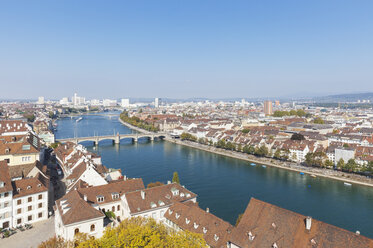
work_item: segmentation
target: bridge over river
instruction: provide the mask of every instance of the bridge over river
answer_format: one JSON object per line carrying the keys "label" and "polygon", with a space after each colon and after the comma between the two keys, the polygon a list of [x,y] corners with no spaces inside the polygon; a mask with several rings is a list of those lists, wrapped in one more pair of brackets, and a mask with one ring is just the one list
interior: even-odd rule
{"label": "bridge over river", "polygon": [[141,138],[146,138],[152,141],[156,138],[162,139],[167,137],[167,133],[156,133],[149,132],[145,133],[139,133],[125,134],[107,135],[99,136],[81,137],[67,138],[57,139],[55,140],[62,143],[71,142],[77,144],[84,141],[92,141],[96,147],[98,145],[100,141],[105,140],[112,140],[114,144],[120,144],[121,139],[131,139],[135,142],[136,142]]}

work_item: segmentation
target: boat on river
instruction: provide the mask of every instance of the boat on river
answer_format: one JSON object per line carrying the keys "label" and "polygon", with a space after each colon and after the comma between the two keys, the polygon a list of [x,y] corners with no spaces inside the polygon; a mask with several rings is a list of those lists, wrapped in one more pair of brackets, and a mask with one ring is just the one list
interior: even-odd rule
{"label": "boat on river", "polygon": [[254,163],[250,163],[251,166],[256,166],[256,164]]}
{"label": "boat on river", "polygon": [[313,174],[309,175],[313,178],[316,178],[316,175]]}
{"label": "boat on river", "polygon": [[352,186],[352,184],[350,183],[344,182],[344,185],[347,186]]}
{"label": "boat on river", "polygon": [[304,173],[302,172],[298,173],[301,175],[304,175]]}
{"label": "boat on river", "polygon": [[262,165],[263,169],[264,168],[268,167],[266,165]]}
{"label": "boat on river", "polygon": [[82,120],[84,118],[80,117],[75,121],[78,122]]}

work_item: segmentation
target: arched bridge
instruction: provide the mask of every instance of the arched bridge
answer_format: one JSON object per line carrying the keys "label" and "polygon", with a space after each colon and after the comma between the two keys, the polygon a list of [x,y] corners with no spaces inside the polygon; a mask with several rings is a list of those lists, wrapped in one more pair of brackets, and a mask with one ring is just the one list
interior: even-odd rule
{"label": "arched bridge", "polygon": [[121,139],[131,139],[135,142],[136,142],[141,138],[147,138],[152,141],[156,138],[158,138],[162,139],[168,136],[167,135],[166,133],[134,133],[132,134],[125,134],[107,135],[101,136],[81,137],[70,138],[60,139],[56,139],[56,141],[63,143],[68,142],[72,142],[76,144],[77,144],[84,141],[91,141],[95,144],[93,145],[98,145],[99,142],[103,140],[111,140],[116,144],[120,144]]}

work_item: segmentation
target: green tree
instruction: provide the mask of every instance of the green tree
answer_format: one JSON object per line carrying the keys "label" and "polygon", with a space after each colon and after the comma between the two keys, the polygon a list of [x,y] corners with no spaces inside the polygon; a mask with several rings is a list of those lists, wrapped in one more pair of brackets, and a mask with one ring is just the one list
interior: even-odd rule
{"label": "green tree", "polygon": [[242,213],[238,215],[235,225],[237,227],[241,220],[243,216],[243,213]]}
{"label": "green tree", "polygon": [[338,161],[337,165],[337,169],[342,170],[343,166],[344,168],[345,163],[343,159],[342,158]]}
{"label": "green tree", "polygon": [[325,123],[323,119],[319,117],[315,118],[313,122],[316,124],[324,124]]}
{"label": "green tree", "polygon": [[357,170],[357,165],[354,159],[349,159],[347,163],[344,165],[343,169],[348,171],[351,172],[356,172]]}
{"label": "green tree", "polygon": [[305,138],[302,134],[296,133],[295,133],[291,136],[291,140],[305,140]]}
{"label": "green tree", "polygon": [[332,161],[328,160],[326,160],[325,163],[325,167],[330,168],[332,168],[334,166]]}
{"label": "green tree", "polygon": [[260,156],[267,156],[268,154],[268,148],[264,145],[260,146],[259,148],[255,149],[255,155]]}
{"label": "green tree", "polygon": [[246,134],[250,132],[250,129],[246,128],[244,128],[241,132]]}
{"label": "green tree", "polygon": [[273,157],[277,159],[280,159],[281,157],[281,153],[280,149],[277,149],[274,154]]}
{"label": "green tree", "polygon": [[147,188],[150,188],[164,185],[164,183],[158,181],[156,182],[152,182],[147,185]]}
{"label": "green tree", "polygon": [[346,143],[344,143],[343,146],[344,148],[348,148],[350,146]]}
{"label": "green tree", "polygon": [[177,183],[180,184],[179,176],[177,172],[175,172],[173,173],[173,177],[172,181],[173,183]]}

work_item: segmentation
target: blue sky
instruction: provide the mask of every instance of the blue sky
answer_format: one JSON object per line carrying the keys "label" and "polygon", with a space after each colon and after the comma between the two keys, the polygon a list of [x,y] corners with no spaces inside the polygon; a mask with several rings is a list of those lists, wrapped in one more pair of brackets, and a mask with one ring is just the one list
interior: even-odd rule
{"label": "blue sky", "polygon": [[71,95],[75,92],[88,98],[157,97],[181,98],[198,97],[218,98],[227,97],[276,97],[300,95],[322,95],[336,93],[361,92],[373,91],[373,1],[314,0],[310,1],[265,0],[261,1],[240,0],[212,1],[205,0],[135,1],[42,1],[0,1],[0,98],[35,98],[40,95],[49,98],[59,98]]}

